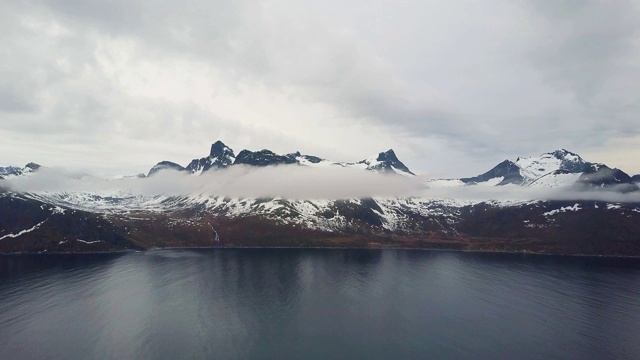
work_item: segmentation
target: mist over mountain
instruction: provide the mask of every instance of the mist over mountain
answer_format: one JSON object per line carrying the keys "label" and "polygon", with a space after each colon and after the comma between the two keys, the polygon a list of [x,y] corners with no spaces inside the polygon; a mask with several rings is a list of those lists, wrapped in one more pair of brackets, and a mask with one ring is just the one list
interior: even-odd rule
{"label": "mist over mountain", "polygon": [[[640,254],[640,192],[634,178],[620,170],[582,159],[579,155],[563,149],[535,156],[506,160],[480,175],[458,179],[434,179],[416,175],[401,161],[393,150],[384,151],[360,161],[340,162],[298,152],[278,154],[267,149],[235,151],[220,141],[215,141],[206,157],[195,158],[185,166],[164,159],[152,167],[147,176],[140,175],[105,178],[32,164],[22,167],[5,167],[0,182],[0,251],[86,251],[175,246],[359,246],[452,248],[563,253],[618,254]],[[605,244],[596,241],[606,234],[618,240]],[[83,239],[75,242],[59,241],[59,237]]]}

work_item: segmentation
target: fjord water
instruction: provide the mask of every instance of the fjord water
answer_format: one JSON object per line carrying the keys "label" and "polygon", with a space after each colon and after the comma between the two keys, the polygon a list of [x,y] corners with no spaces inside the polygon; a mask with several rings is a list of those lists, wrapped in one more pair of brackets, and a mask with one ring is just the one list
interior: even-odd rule
{"label": "fjord water", "polygon": [[633,259],[560,257],[505,254],[484,254],[398,250],[229,249],[221,250],[168,250],[121,254],[0,256],[0,359],[175,359],[190,358],[225,359],[242,358],[265,359],[457,359],[640,359],[640,263]]}

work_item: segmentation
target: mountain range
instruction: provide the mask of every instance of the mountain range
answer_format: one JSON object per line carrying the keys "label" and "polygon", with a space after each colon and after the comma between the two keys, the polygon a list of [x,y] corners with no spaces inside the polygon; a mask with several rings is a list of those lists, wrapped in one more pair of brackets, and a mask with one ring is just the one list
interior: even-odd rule
{"label": "mountain range", "polygon": [[[358,162],[338,162],[296,152],[281,155],[268,150],[236,152],[220,141],[215,141],[206,157],[193,159],[186,167],[171,161],[160,161],[147,174],[119,180],[143,189],[164,180],[175,181],[171,174],[214,182],[230,169],[288,169],[293,168],[361,170],[420,183],[425,190],[410,196],[377,196],[333,199],[269,197],[233,197],[223,193],[199,192],[173,194],[140,192],[111,188],[107,190],[92,189],[21,190],[18,185],[23,178],[45,176],[44,167],[31,163],[24,167],[0,167],[0,252],[69,252],[138,250],[159,247],[177,247],[211,246],[218,247],[254,246],[400,247],[489,251],[511,251],[544,253],[640,256],[640,175],[630,176],[621,170],[584,160],[579,155],[563,149],[535,156],[503,161],[483,174],[459,179],[425,179],[416,175],[390,149]],[[511,194],[532,189],[538,194],[545,189],[554,190],[554,197],[521,198],[482,196],[484,189],[495,189],[487,194]],[[453,197],[457,190],[465,195]]]}
{"label": "mountain range", "polygon": [[212,169],[222,169],[236,165],[254,166],[259,167],[282,165],[299,165],[316,167],[336,166],[358,168],[375,171],[392,172],[405,175],[415,175],[397,157],[392,149],[378,154],[370,158],[353,163],[329,161],[316,156],[303,155],[298,152],[280,155],[266,149],[258,151],[242,150],[236,156],[233,150],[220,141],[216,141],[212,146],[208,156],[193,160],[185,167],[171,161],[161,161],[150,169],[147,176],[151,176],[163,170],[171,170],[185,172],[195,175],[200,175]]}

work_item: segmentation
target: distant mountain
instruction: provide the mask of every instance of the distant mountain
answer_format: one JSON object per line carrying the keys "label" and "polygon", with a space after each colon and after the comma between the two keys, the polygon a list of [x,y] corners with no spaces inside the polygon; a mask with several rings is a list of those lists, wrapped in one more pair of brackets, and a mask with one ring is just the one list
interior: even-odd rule
{"label": "distant mountain", "polygon": [[602,164],[591,164],[580,176],[576,183],[576,188],[581,189],[612,189],[624,193],[636,191],[640,190],[640,188],[635,183],[629,175],[616,168],[612,169]]}
{"label": "distant mountain", "polygon": [[16,172],[21,170],[21,168],[12,166],[8,166],[6,167],[0,167],[0,176],[4,175],[8,175]]}
{"label": "distant mountain", "polygon": [[159,172],[164,170],[185,171],[186,169],[182,166],[176,163],[168,161],[161,161],[150,169],[148,175],[146,176],[151,176]]}
{"label": "distant mountain", "polygon": [[5,179],[9,179],[15,177],[26,175],[38,170],[41,166],[38,164],[31,162],[22,167],[23,168],[11,166],[5,167],[0,167],[0,177]]}
{"label": "distant mountain", "polygon": [[638,175],[633,175],[631,178],[631,179],[633,182],[640,183],[640,174],[636,174]]}
{"label": "distant mountain", "polygon": [[206,157],[193,160],[185,167],[169,161],[163,161],[155,165],[149,172],[149,176],[164,170],[185,171],[191,174],[198,175],[210,170],[224,168],[235,165],[240,165],[260,167],[283,165],[296,165],[315,167],[331,166],[350,167],[379,172],[392,173],[410,176],[416,175],[409,170],[407,166],[399,160],[392,149],[385,152],[381,152],[370,158],[353,163],[329,161],[313,155],[304,155],[298,152],[281,155],[267,149],[253,151],[245,149],[236,155],[233,150],[221,141],[216,141],[211,147],[210,154]]}
{"label": "distant mountain", "polygon": [[631,177],[619,169],[612,169],[603,164],[597,164],[586,161],[578,155],[565,149],[562,149],[532,157],[520,157],[514,162],[506,160],[485,173],[472,177],[458,179],[463,185],[476,185],[480,184],[501,186],[506,185],[536,186],[549,187],[572,187],[579,190],[595,189],[627,192],[640,190]]}
{"label": "distant mountain", "polygon": [[488,182],[492,180],[498,185],[515,184],[519,185],[524,182],[524,178],[521,174],[521,168],[510,160],[506,160],[485,173],[474,177],[459,179],[464,183],[470,185]]}

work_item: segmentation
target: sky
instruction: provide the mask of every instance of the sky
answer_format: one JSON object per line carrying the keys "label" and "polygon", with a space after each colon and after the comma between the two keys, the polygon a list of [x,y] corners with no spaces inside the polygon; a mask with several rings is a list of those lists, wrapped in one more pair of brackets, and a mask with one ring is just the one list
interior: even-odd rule
{"label": "sky", "polygon": [[304,0],[222,1],[115,0],[110,2],[83,0],[0,1],[0,166],[25,164],[31,161],[44,165],[107,175],[145,173],[156,163],[165,159],[185,165],[192,159],[208,155],[210,144],[219,139],[236,151],[269,149],[278,153],[300,152],[338,161],[356,161],[391,148],[413,172],[436,177],[460,177],[480,174],[503,160],[566,148],[593,162],[602,162],[634,175],[640,173],[640,1],[539,0],[523,1],[424,1],[398,0],[308,1]]}

